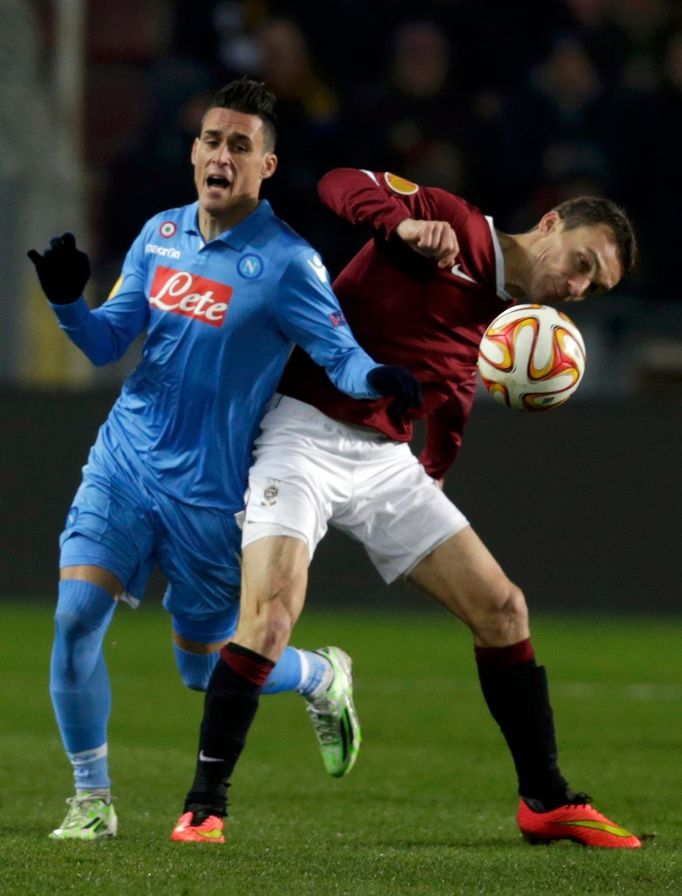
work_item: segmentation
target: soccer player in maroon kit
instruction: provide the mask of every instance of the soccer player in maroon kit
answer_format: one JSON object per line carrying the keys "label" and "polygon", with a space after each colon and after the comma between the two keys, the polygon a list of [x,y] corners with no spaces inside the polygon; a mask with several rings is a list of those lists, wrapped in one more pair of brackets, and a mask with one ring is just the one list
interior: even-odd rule
{"label": "soccer player in maroon kit", "polygon": [[[606,199],[586,197],[566,202],[546,213],[531,231],[513,236],[497,231],[492,221],[464,200],[441,189],[422,187],[389,173],[339,169],[323,177],[319,190],[323,203],[351,223],[369,227],[372,237],[333,283],[345,316],[360,344],[382,363],[405,365],[421,384],[423,407],[403,413],[386,399],[357,402],[339,393],[302,351],[294,351],[256,442],[244,523],[240,623],[232,641],[240,652],[237,664],[226,651],[217,665],[207,695],[196,775],[185,804],[198,831],[222,830],[226,788],[256,710],[260,687],[284,648],[304,604],[309,562],[330,521],[364,544],[373,563],[387,583],[403,575],[439,602],[471,628],[480,683],[487,705],[504,736],[515,763],[520,797],[517,820],[523,835],[534,841],[569,839],[597,847],[637,848],[641,841],[591,807],[589,796],[572,790],[560,771],[545,669],[536,663],[524,595],[507,577],[440,485],[457,452],[475,394],[477,350],[482,334],[494,317],[520,297],[541,304],[577,300],[612,289],[633,266],[637,247],[629,220],[619,208]],[[413,417],[426,417],[426,443],[419,460],[409,451]]]}

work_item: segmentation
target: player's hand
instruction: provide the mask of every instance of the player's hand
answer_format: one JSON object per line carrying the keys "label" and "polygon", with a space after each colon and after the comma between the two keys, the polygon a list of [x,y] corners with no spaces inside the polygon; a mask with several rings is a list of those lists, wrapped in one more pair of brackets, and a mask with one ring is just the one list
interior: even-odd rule
{"label": "player's hand", "polygon": [[75,237],[70,233],[65,233],[61,236],[53,238],[42,256],[34,248],[26,254],[34,265],[42,288],[49,301],[58,305],[71,303],[81,297],[91,272],[88,255],[76,248]]}
{"label": "player's hand", "polygon": [[373,369],[368,373],[367,378],[369,385],[383,396],[390,396],[394,397],[388,408],[388,413],[395,423],[399,423],[403,415],[411,408],[420,407],[422,403],[421,390],[420,385],[408,369],[400,365],[383,365]]}
{"label": "player's hand", "polygon": [[417,220],[409,218],[404,220],[397,226],[395,233],[411,248],[419,254],[437,261],[440,268],[447,268],[453,265],[459,252],[459,243],[454,230],[448,222],[442,221]]}

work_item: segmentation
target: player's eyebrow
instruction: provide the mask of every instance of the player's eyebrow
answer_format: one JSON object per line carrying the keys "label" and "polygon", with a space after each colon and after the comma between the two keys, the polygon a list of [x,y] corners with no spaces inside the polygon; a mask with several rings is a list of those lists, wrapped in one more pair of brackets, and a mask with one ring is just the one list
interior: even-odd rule
{"label": "player's eyebrow", "polygon": [[234,132],[228,135],[228,139],[232,141],[235,140],[241,140],[248,143],[250,145],[253,143],[252,138],[247,134],[240,132]]}
{"label": "player's eyebrow", "polygon": [[[228,134],[228,139],[240,139],[251,143],[252,139],[248,134],[237,131]],[[207,136],[221,138],[223,137],[223,131],[218,128],[213,129],[207,129],[202,132],[202,136]]]}

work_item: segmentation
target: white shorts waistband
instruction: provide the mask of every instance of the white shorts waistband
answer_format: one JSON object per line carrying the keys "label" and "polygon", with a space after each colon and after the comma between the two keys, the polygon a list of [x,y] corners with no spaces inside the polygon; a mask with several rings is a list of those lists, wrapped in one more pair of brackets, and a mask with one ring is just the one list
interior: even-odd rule
{"label": "white shorts waistband", "polygon": [[286,413],[288,417],[303,420],[321,420],[336,431],[346,436],[374,442],[390,442],[395,441],[383,433],[373,428],[345,422],[330,417],[312,405],[289,396],[275,393],[268,407],[268,411],[280,410]]}

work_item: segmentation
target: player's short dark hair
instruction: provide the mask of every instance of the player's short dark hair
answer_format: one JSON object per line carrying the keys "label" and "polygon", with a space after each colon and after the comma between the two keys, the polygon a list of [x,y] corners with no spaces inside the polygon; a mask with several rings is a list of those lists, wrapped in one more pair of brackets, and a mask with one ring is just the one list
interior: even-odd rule
{"label": "player's short dark hair", "polygon": [[215,108],[226,108],[235,110],[246,114],[258,116],[263,123],[264,138],[268,151],[273,151],[276,143],[277,127],[277,122],[275,110],[277,99],[274,93],[262,82],[245,77],[241,77],[226,84],[214,95],[206,111]]}
{"label": "player's short dark hair", "polygon": [[629,274],[634,267],[637,256],[637,244],[633,226],[626,212],[611,200],[602,197],[584,196],[567,200],[554,208],[564,223],[566,231],[581,226],[592,226],[603,224],[609,227],[613,234],[618,256],[622,266],[624,275]]}

